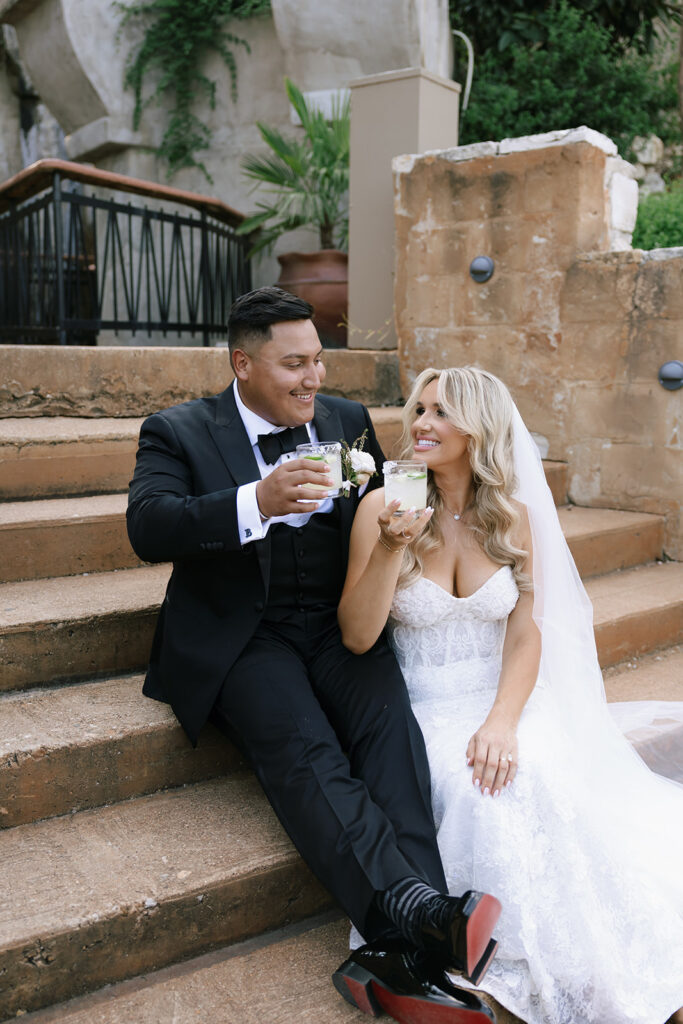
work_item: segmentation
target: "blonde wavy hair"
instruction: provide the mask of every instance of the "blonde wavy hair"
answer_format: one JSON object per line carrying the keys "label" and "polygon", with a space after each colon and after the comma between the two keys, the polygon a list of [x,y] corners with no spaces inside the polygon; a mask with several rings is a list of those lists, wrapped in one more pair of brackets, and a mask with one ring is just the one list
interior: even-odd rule
{"label": "blonde wavy hair", "polygon": [[[528,553],[512,544],[512,534],[520,519],[519,513],[511,500],[515,487],[513,452],[513,401],[505,385],[493,375],[476,367],[469,366],[441,370],[426,368],[417,378],[403,412],[403,432],[401,440],[401,458],[410,459],[414,456],[411,429],[424,387],[437,379],[437,401],[451,424],[468,437],[468,452],[473,476],[474,496],[470,525],[487,556],[499,566],[509,565],[520,590],[531,590],[531,581],[524,568]],[[408,586],[423,574],[425,556],[443,543],[443,535],[439,524],[445,505],[430,473],[428,481],[428,503],[436,510],[421,536],[406,550],[398,582],[399,588]]]}

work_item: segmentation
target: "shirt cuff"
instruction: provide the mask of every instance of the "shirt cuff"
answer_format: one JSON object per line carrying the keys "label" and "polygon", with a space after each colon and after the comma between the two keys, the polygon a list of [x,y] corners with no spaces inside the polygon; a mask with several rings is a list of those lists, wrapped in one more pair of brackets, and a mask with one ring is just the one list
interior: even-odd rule
{"label": "shirt cuff", "polygon": [[258,481],[254,481],[238,487],[236,501],[238,526],[240,541],[242,546],[265,537],[269,527],[269,521],[262,522],[259,511],[256,494],[256,488]]}

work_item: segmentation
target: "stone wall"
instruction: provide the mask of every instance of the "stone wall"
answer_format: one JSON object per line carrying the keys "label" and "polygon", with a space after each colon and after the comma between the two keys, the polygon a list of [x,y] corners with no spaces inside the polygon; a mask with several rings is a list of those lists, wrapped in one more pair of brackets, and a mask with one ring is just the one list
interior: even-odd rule
{"label": "stone wall", "polygon": [[[683,253],[680,249],[646,253],[625,249],[635,218],[635,182],[608,139],[584,129],[395,159],[397,261],[395,294],[402,386],[405,393],[422,367],[477,364],[497,374],[508,384],[530,429],[548,439],[549,457],[569,462],[569,497],[576,503],[657,512],[667,516],[667,553],[683,559],[680,501],[683,496],[680,412],[682,392],[666,392],[656,380],[660,364],[683,356]],[[472,258],[488,254],[496,263],[489,282],[477,285],[468,272]]]}

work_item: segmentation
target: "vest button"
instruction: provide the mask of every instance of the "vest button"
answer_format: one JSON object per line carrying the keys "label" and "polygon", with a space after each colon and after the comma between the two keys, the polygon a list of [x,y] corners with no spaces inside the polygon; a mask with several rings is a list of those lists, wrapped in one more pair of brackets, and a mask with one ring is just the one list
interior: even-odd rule
{"label": "vest button", "polygon": [[306,573],[303,571],[298,573],[298,579],[300,580],[304,580],[306,577]]}
{"label": "vest button", "polygon": [[256,612],[261,612],[264,610],[264,602],[262,601],[257,601],[254,606]]}
{"label": "vest button", "polygon": [[301,536],[302,534],[303,536],[304,531],[303,527],[298,527],[296,530],[297,535]]}
{"label": "vest button", "polygon": [[305,556],[305,551],[304,549],[300,549],[298,552],[298,556],[302,558],[303,557]]}

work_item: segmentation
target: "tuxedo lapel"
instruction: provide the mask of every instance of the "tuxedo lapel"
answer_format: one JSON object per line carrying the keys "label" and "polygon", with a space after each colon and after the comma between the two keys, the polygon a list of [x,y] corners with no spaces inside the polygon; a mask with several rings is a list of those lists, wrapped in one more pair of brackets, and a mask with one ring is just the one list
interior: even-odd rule
{"label": "tuxedo lapel", "polygon": [[342,421],[337,411],[329,408],[318,398],[315,399],[315,412],[313,422],[317,432],[319,440],[326,443],[333,442],[340,442],[344,436]]}
{"label": "tuxedo lapel", "polygon": [[260,479],[260,474],[249,438],[236,405],[232,385],[219,396],[215,421],[207,420],[207,427],[225,465],[233,480],[238,486]]}
{"label": "tuxedo lapel", "polygon": [[[234,483],[238,486],[259,480],[261,476],[248,435],[236,405],[232,385],[219,396],[215,421],[207,420],[207,428]],[[267,591],[270,572],[270,532],[265,539],[254,543],[264,584]]]}

